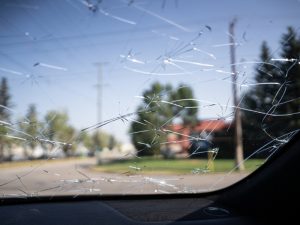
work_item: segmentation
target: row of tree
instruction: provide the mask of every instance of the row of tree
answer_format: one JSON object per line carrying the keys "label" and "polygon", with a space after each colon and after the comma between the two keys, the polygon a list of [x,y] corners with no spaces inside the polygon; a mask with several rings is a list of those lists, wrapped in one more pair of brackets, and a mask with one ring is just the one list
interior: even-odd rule
{"label": "row of tree", "polygon": [[43,119],[40,120],[39,117],[36,106],[33,104],[29,105],[26,115],[22,118],[17,119],[15,123],[12,122],[12,109],[11,111],[12,104],[6,77],[2,78],[0,86],[0,160],[3,160],[4,156],[4,150],[11,148],[17,145],[32,149],[39,145],[45,147],[48,143],[48,148],[55,147],[59,144],[67,155],[73,155],[75,150],[80,144],[88,149],[89,153],[91,154],[106,147],[110,149],[116,147],[118,143],[114,136],[101,131],[96,131],[92,133],[89,133],[76,130],[69,122],[69,117],[67,112],[52,110],[47,112]]}

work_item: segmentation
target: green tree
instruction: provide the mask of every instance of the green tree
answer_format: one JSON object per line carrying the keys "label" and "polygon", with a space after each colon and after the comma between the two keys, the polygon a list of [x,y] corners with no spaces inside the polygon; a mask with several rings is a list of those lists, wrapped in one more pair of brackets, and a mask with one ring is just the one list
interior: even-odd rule
{"label": "green tree", "polygon": [[[22,119],[19,123],[20,130],[34,138],[39,136],[40,135],[39,131],[40,132],[42,124],[38,120],[38,114],[36,108],[37,107],[33,104],[31,104],[30,106],[29,104],[28,110],[26,115],[26,119]],[[29,142],[29,145],[32,150],[33,149],[36,147],[37,143],[34,139]],[[23,122],[27,120],[28,120],[28,124]],[[28,138],[28,136],[24,136],[24,138]]]}
{"label": "green tree", "polygon": [[[293,27],[288,27],[287,33],[282,36],[281,43],[282,48],[281,49],[281,57],[284,58],[290,59],[290,61],[286,62],[283,61],[280,65],[281,70],[284,71],[285,77],[283,89],[282,93],[286,87],[286,92],[284,93],[284,97],[281,102],[290,101],[288,104],[282,104],[278,109],[279,113],[293,114],[295,115],[289,116],[284,118],[291,130],[299,129],[300,125],[300,115],[295,113],[300,113],[300,52],[300,36]],[[279,100],[280,94],[275,101],[279,104]]]}
{"label": "green tree", "polygon": [[138,112],[136,120],[132,122],[130,130],[132,142],[138,150],[138,155],[156,155],[160,153],[160,143],[165,142],[167,133],[163,130],[164,127],[172,123],[177,119],[182,123],[186,125],[191,125],[197,121],[197,102],[193,100],[193,92],[187,85],[180,85],[179,88],[175,89],[169,84],[165,85],[155,82],[151,86],[148,90],[144,91],[143,96],[143,101],[136,111]]}
{"label": "green tree", "polygon": [[[264,138],[268,137],[273,139],[288,132],[300,128],[300,120],[298,112],[300,111],[300,67],[299,63],[300,53],[300,38],[294,29],[290,27],[286,30],[288,31],[282,37],[280,43],[280,57],[282,60],[277,61],[271,60],[272,56],[266,42],[263,42],[261,49],[260,60],[264,63],[257,66],[255,78],[257,84],[268,83],[272,83],[267,85],[258,85],[248,91],[245,96],[242,107],[259,112],[261,113],[247,111],[243,111],[244,122],[246,129],[245,135],[251,138],[256,137]],[[285,115],[287,116],[273,116],[277,114]]]}
{"label": "green tree", "polygon": [[101,151],[103,148],[108,147],[109,147],[109,142],[111,137],[112,136],[102,131],[97,131],[92,134],[92,147],[93,151]]}
{"label": "green tree", "polygon": [[6,109],[12,106],[10,101],[11,97],[9,93],[9,88],[7,82],[7,80],[4,76],[1,80],[0,89],[0,106],[1,104],[0,111],[0,119],[3,120],[9,121],[10,119],[10,112]]}
{"label": "green tree", "polygon": [[9,88],[7,83],[7,79],[3,77],[1,80],[0,87],[0,162],[3,161],[4,157],[4,150],[6,145],[7,147],[10,143],[10,140],[4,136],[7,132],[6,123],[9,123],[10,119],[10,112],[7,108],[11,107],[11,101],[10,103],[11,97],[9,93]]}
{"label": "green tree", "polygon": [[116,145],[117,147],[117,142],[114,136],[110,135],[108,145],[108,147],[111,151]]}
{"label": "green tree", "polygon": [[79,142],[81,142],[90,152],[92,148],[93,147],[93,143],[91,135],[88,135],[90,134],[84,131],[83,131],[81,132],[80,133],[79,138]]}
{"label": "green tree", "polygon": [[[48,111],[45,117],[45,131],[44,136],[51,141],[66,143],[70,143],[74,138],[76,133],[75,127],[74,129],[68,122],[69,118],[67,113],[65,112],[53,111]],[[62,145],[62,148],[65,152],[68,155],[72,154],[71,150],[74,150],[75,146],[73,145]]]}
{"label": "green tree", "polygon": [[174,101],[180,105],[185,108],[183,111],[181,107],[173,106],[172,108],[173,114],[177,115],[178,114],[180,113],[180,117],[184,125],[195,125],[197,122],[198,105],[196,101],[190,100],[188,99],[193,99],[194,95],[192,89],[188,86],[182,84],[177,88],[178,89],[171,92],[170,101]]}

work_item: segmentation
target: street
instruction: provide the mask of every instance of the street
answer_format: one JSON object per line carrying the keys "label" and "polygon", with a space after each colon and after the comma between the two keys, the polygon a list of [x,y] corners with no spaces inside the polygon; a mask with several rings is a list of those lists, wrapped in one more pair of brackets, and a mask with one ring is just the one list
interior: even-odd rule
{"label": "street", "polygon": [[135,175],[104,173],[91,170],[91,166],[96,165],[96,159],[92,158],[86,159],[77,159],[58,161],[41,161],[39,165],[21,166],[0,169],[0,191],[1,197],[14,197],[41,196],[71,195],[75,197],[84,194],[102,195],[121,194],[137,194],[182,193],[186,193],[205,192],[222,188],[234,183],[247,175],[247,173],[209,174],[165,175],[148,175],[136,173]]}

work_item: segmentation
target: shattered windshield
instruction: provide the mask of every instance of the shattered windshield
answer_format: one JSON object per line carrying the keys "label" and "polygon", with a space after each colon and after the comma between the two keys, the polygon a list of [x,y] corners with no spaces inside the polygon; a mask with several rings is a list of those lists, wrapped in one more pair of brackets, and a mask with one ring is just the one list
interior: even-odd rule
{"label": "shattered windshield", "polygon": [[297,133],[300,127],[300,2],[296,0],[282,1],[278,0],[252,1],[141,0],[2,0],[0,4],[0,198],[21,197],[71,195],[75,197],[79,195],[190,193],[206,192],[223,188],[242,179],[262,165]]}

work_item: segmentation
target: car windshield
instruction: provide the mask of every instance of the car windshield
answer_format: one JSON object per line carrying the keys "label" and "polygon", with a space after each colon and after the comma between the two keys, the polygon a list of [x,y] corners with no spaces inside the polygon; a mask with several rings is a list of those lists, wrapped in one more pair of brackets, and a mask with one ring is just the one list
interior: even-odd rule
{"label": "car windshield", "polygon": [[226,187],[244,178],[263,164],[296,134],[300,126],[300,2],[295,0],[284,1],[276,0],[254,1],[134,0],[1,0],[0,6],[0,198],[68,195],[75,196],[82,195],[192,193],[208,192]]}

